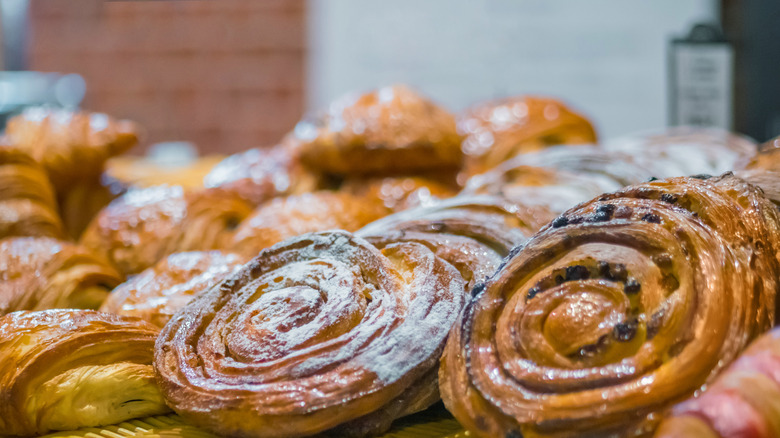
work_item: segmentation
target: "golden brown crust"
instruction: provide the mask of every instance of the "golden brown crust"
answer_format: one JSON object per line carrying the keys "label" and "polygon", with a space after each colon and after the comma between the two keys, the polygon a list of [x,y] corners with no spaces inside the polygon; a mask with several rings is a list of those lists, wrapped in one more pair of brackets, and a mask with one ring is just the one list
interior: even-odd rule
{"label": "golden brown crust", "polygon": [[162,328],[170,319],[174,313],[183,307],[194,297],[220,283],[238,270],[242,264],[243,258],[237,255],[218,251],[199,251],[172,254],[152,267],[133,277],[113,290],[101,307],[100,311],[121,315],[138,317]]}
{"label": "golden brown crust", "polygon": [[242,223],[236,231],[233,241],[229,248],[248,257],[254,257],[263,249],[291,237],[306,233],[336,229],[353,231],[391,212],[377,200],[370,200],[345,193],[325,191],[304,194],[274,199],[260,207]]}
{"label": "golden brown crust", "polygon": [[63,225],[57,213],[57,205],[53,189],[43,168],[22,150],[4,144],[0,140],[0,238],[15,236],[42,236],[58,238],[63,237]]}
{"label": "golden brown crust", "polygon": [[583,116],[572,111],[562,103],[554,99],[530,96],[517,96],[484,102],[470,108],[458,115],[457,122],[458,132],[465,137],[462,146],[466,159],[466,175],[472,175],[486,171],[515,156],[552,145],[594,143],[597,138],[591,123]]}
{"label": "golden brown crust", "polygon": [[48,238],[8,238],[0,241],[0,315],[19,310],[40,310],[56,308],[80,308],[95,309],[99,307],[108,294],[121,280],[119,273],[105,261],[98,258],[82,247],[70,243]]}
{"label": "golden brown crust", "polygon": [[759,150],[757,154],[751,158],[745,166],[746,169],[758,171],[762,170],[765,171],[780,172],[780,136],[764,143],[759,146]]}
{"label": "golden brown crust", "polygon": [[38,436],[49,431],[111,424],[140,416],[157,415],[168,411],[155,385],[151,366],[154,342],[158,332],[157,328],[140,320],[85,310],[49,310],[36,312],[16,312],[0,317],[0,435]]}
{"label": "golden brown crust", "polygon": [[450,198],[456,194],[456,190],[452,185],[448,185],[433,179],[419,176],[395,176],[397,177],[371,178],[352,178],[344,181],[339,190],[359,197],[363,197],[372,203],[379,202],[390,210],[395,212],[415,207],[432,205],[439,200]]}
{"label": "golden brown crust", "polygon": [[322,119],[314,121],[304,120],[296,127],[295,132],[301,148],[301,158],[306,165],[324,172],[342,175],[355,175],[394,174],[436,169],[456,169],[462,164],[462,154],[459,147],[461,139],[456,131],[454,117],[444,109],[403,86],[393,86],[375,90],[360,96],[347,96],[333,103],[328,112]]}
{"label": "golden brown crust", "polygon": [[[406,409],[384,410],[408,389],[435,368],[447,333],[465,298],[463,281],[455,270],[421,245],[410,243],[389,246],[381,252],[365,241],[342,231],[310,234],[294,238],[267,249],[247,265],[236,276],[194,299],[167,324],[156,343],[155,367],[164,396],[175,411],[193,423],[227,436],[290,437],[312,435],[360,418],[364,424],[386,424],[364,418],[375,412],[402,414]],[[409,403],[422,400],[417,396],[410,396]],[[376,430],[361,430],[364,434],[380,432]]]}
{"label": "golden brown crust", "polygon": [[25,110],[21,115],[11,118],[8,122],[6,133],[11,143],[22,149],[43,165],[58,192],[63,193],[75,182],[93,178],[101,173],[105,162],[108,158],[126,151],[138,142],[138,127],[132,122],[125,120],[117,120],[102,113],[76,112],[59,109],[37,107]]}
{"label": "golden brown crust", "polygon": [[707,180],[676,178],[633,186],[577,206],[551,223],[513,254],[468,304],[462,320],[451,332],[440,372],[440,389],[447,408],[476,436],[507,436],[521,433],[536,436],[625,436],[650,432],[659,412],[696,391],[730,363],[749,341],[772,326],[775,314],[780,227],[777,209],[752,186],[728,174]]}
{"label": "golden brown crust", "polygon": [[153,265],[167,255],[176,252],[222,248],[230,241],[237,225],[252,212],[251,205],[233,193],[217,189],[207,189],[189,192],[178,186],[159,186],[149,188],[131,190],[115,200],[94,219],[80,240],[84,246],[111,261],[125,275],[135,274]]}

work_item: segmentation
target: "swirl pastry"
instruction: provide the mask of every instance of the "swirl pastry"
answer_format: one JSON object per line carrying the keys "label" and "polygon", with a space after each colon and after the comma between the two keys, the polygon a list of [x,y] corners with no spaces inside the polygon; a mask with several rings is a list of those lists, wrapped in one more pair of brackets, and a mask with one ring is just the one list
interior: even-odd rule
{"label": "swirl pastry", "polygon": [[108,158],[126,151],[138,142],[138,127],[132,122],[125,120],[117,120],[102,113],[76,112],[52,108],[36,107],[27,109],[20,115],[9,119],[6,129],[6,133],[12,144],[21,148],[43,165],[58,192],[64,192],[73,183],[79,181],[92,180],[102,172],[103,165]]}
{"label": "swirl pastry", "polygon": [[63,226],[57,212],[57,205],[54,191],[43,168],[28,155],[19,149],[5,145],[0,144],[0,238],[15,236],[45,236],[58,238],[63,237]]}
{"label": "swirl pastry", "polygon": [[676,127],[661,131],[650,132],[619,138],[606,142],[601,146],[608,152],[617,152],[631,156],[633,160],[641,166],[651,171],[654,177],[659,178],[701,174],[710,175],[717,175],[727,171],[741,168],[757,153],[757,146],[752,140],[717,128]]}
{"label": "swirl pastry", "polygon": [[339,436],[372,434],[385,430],[393,419],[424,409],[437,400],[436,366],[448,332],[465,300],[463,281],[457,271],[420,244],[408,243],[392,245],[380,251],[367,242],[342,231],[302,235],[269,248],[230,279],[194,299],[164,327],[155,348],[155,368],[166,402],[185,419],[225,436],[296,437],[331,431]]}
{"label": "swirl pastry", "polygon": [[18,237],[0,240],[0,315],[19,310],[41,310],[55,308],[79,308],[94,309],[98,308],[112,289],[122,281],[118,272],[106,262],[94,256],[83,247],[49,238]]}
{"label": "swirl pastry", "polygon": [[115,288],[102,305],[100,311],[122,315],[138,317],[162,328],[177,310],[183,307],[195,296],[220,283],[238,270],[242,264],[242,258],[236,255],[219,251],[193,251],[173,254]]}
{"label": "swirl pastry", "polygon": [[630,187],[583,204],[561,215],[513,254],[484,286],[477,287],[460,323],[451,332],[440,372],[440,389],[446,406],[474,436],[635,436],[651,431],[661,411],[690,395],[717,376],[750,341],[772,326],[775,314],[775,297],[778,287],[778,210],[754,187],[728,174],[707,180],[675,178]]}
{"label": "swirl pastry", "polygon": [[260,205],[274,197],[285,195],[306,193],[315,189],[319,184],[318,177],[303,167],[299,160],[297,148],[290,139],[272,148],[255,148],[228,157],[214,167],[204,179],[205,187],[217,187],[234,192],[254,205]]}
{"label": "swirl pastry", "polygon": [[323,172],[341,175],[356,175],[393,174],[438,169],[457,169],[461,164],[460,137],[456,131],[454,117],[444,109],[403,86],[392,86],[378,89],[359,96],[349,95],[333,103],[325,116],[315,121],[304,120],[295,127],[296,138],[301,144],[301,158],[306,165]]}
{"label": "swirl pastry", "polygon": [[291,237],[310,232],[338,229],[353,231],[391,212],[376,200],[370,200],[345,193],[322,191],[274,199],[259,208],[242,223],[236,231],[232,244],[229,249],[253,258],[263,249]]}
{"label": "swirl pastry", "polygon": [[706,390],[700,397],[691,399],[674,407],[670,415],[661,424],[655,434],[656,438],[674,438],[691,437],[714,438],[738,438],[743,437],[770,438],[780,436],[780,354],[780,329],[775,329],[753,342]]}
{"label": "swirl pastry", "polygon": [[0,317],[0,435],[38,436],[51,430],[71,430],[83,427],[111,424],[138,417],[161,414],[169,411],[156,387],[152,365],[153,348],[158,329],[142,321],[88,310],[61,310],[29,311],[16,312]]}
{"label": "swirl pastry", "polygon": [[557,100],[548,98],[527,96],[517,96],[484,102],[473,107],[460,114],[457,119],[457,130],[465,138],[461,146],[466,157],[466,174],[472,175],[486,171],[515,156],[553,145],[591,143],[596,142],[596,134],[590,122],[584,117],[574,112]]}
{"label": "swirl pastry", "polygon": [[340,187],[340,191],[366,198],[371,202],[379,201],[386,207],[392,211],[400,211],[415,207],[431,205],[442,199],[450,198],[456,194],[451,186],[430,178],[411,176],[401,176],[397,177],[373,178],[355,178],[347,180]]}
{"label": "swirl pastry", "polygon": [[237,225],[252,212],[251,205],[236,195],[219,189],[211,189],[189,192],[178,186],[157,186],[148,188],[131,190],[115,200],[99,213],[86,230],[81,239],[83,245],[112,262],[125,275],[135,274],[153,265],[167,255],[184,251],[218,249],[229,243]]}

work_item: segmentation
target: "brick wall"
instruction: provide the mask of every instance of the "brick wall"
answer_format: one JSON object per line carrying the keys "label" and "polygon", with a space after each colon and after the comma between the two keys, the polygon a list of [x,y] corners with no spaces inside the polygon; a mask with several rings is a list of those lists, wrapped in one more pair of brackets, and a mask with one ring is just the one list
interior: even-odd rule
{"label": "brick wall", "polygon": [[306,49],[304,0],[229,0],[169,1],[31,0],[29,52],[30,69],[82,74],[88,84],[83,107],[137,120],[147,129],[146,143],[173,140],[193,141],[204,152],[231,152],[275,142],[299,120],[304,107],[304,66]]}

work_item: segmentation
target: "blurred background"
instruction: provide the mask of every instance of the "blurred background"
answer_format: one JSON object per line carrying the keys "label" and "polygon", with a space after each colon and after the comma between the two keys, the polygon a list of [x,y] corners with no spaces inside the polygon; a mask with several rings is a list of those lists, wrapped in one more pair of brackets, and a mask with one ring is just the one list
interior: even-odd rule
{"label": "blurred background", "polygon": [[763,141],[780,134],[780,26],[780,2],[765,0],[606,0],[578,1],[502,0],[480,1],[456,0],[403,1],[353,0],[190,0],[186,1],[0,0],[3,72],[0,81],[0,113],[5,117],[26,105],[44,103],[101,111],[140,122],[148,132],[137,153],[157,142],[184,141],[194,143],[201,153],[228,153],[277,142],[308,111],[326,107],[330,101],[347,92],[406,82],[456,112],[480,100],[514,94],[556,96],[592,118],[602,139],[673,124],[715,125],[735,130]]}

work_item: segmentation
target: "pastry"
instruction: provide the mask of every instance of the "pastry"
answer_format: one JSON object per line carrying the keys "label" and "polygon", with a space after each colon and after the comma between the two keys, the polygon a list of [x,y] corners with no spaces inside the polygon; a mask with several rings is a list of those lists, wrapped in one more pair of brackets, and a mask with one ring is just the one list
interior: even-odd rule
{"label": "pastry", "polygon": [[380,251],[365,241],[341,230],[298,236],[267,249],[224,283],[195,298],[164,327],[155,347],[155,368],[160,386],[168,404],[186,420],[225,436],[285,437],[306,436],[328,431],[340,436],[376,434],[388,428],[391,420],[423,409],[437,400],[436,369],[445,338],[465,299],[463,280],[454,268],[420,244],[410,243],[391,245]]}
{"label": "pastry", "polygon": [[775,316],[780,212],[754,187],[728,174],[704,180],[680,177],[633,186],[586,202],[558,217],[506,259],[502,267],[489,280],[475,288],[461,320],[451,332],[440,370],[440,388],[446,407],[476,437],[511,436],[637,436],[651,432],[663,410],[694,393],[720,373],[750,341],[773,326]]}
{"label": "pastry", "polygon": [[654,436],[658,438],[676,438],[691,437],[714,438],[736,438],[743,437],[770,438],[780,436],[780,329],[775,329],[753,342],[698,398],[693,398],[675,406],[668,417],[663,420]]}
{"label": "pastry", "polygon": [[218,284],[234,273],[241,267],[243,259],[237,255],[214,250],[175,253],[160,261],[153,267],[147,269],[115,288],[102,305],[100,311],[121,315],[138,317],[162,328],[170,319],[174,313],[186,305],[192,298]]}
{"label": "pastry", "polygon": [[11,143],[25,151],[44,166],[58,193],[66,191],[76,181],[94,180],[102,171],[103,165],[108,158],[126,151],[137,143],[139,128],[132,122],[125,120],[117,120],[105,114],[85,112],[75,112],[67,110],[41,107],[27,108],[21,115],[10,118],[6,128],[6,133]]}
{"label": "pastry", "polygon": [[43,168],[22,150],[0,143],[0,238],[12,236],[45,236],[57,238],[63,237],[64,233],[63,226],[58,214],[56,199],[53,189]]}
{"label": "pastry", "polygon": [[379,201],[386,207],[394,212],[408,209],[413,207],[433,205],[438,200],[452,197],[457,193],[452,184],[446,184],[431,178],[416,176],[398,176],[394,177],[364,178],[354,178],[346,180],[338,190],[366,198],[371,202]]}
{"label": "pastry", "polygon": [[296,126],[294,133],[300,144],[301,159],[306,165],[321,172],[342,175],[362,175],[393,174],[440,169],[456,169],[461,165],[462,155],[459,147],[461,139],[456,130],[454,117],[444,109],[402,85],[377,89],[359,96],[350,95],[334,102],[324,116],[315,120],[304,120]]}
{"label": "pastry", "polygon": [[745,167],[746,169],[753,170],[762,170],[767,171],[780,172],[780,137],[777,137],[759,146],[759,152],[749,160]]}
{"label": "pastry", "polygon": [[95,256],[84,248],[74,244],[49,238],[18,237],[0,240],[0,315],[19,310],[40,310],[58,308],[74,308],[95,309],[99,307],[112,289],[122,281],[119,273],[105,261]]}
{"label": "pastry", "polygon": [[207,189],[189,192],[178,186],[157,186],[148,188],[131,190],[115,200],[99,213],[86,230],[81,239],[83,245],[111,262],[125,275],[136,274],[153,265],[167,255],[177,252],[222,248],[231,241],[233,233],[243,219],[252,212],[251,205],[233,193],[217,189]]}
{"label": "pastry", "polygon": [[153,347],[158,328],[139,320],[86,310],[59,309],[32,312],[22,311],[0,316],[0,435],[38,436],[52,430],[70,430],[83,427],[107,425],[138,417],[163,414],[169,411],[156,386],[152,367]]}
{"label": "pastry", "polygon": [[170,163],[158,160],[153,157],[121,156],[108,159],[102,178],[110,184],[119,186],[125,189],[150,187],[160,185],[172,185],[181,186],[189,190],[204,188],[204,179],[225,157],[221,155],[210,155],[202,157],[194,157],[190,160]]}
{"label": "pastry", "polygon": [[291,237],[310,232],[338,229],[353,231],[391,212],[377,200],[370,200],[345,193],[321,191],[274,199],[255,210],[237,229],[229,249],[253,258],[263,249]]}
{"label": "pastry", "polygon": [[517,96],[484,102],[470,108],[457,116],[457,131],[464,136],[462,148],[466,158],[465,172],[468,176],[486,171],[515,156],[552,145],[592,143],[596,142],[596,134],[590,122],[583,116],[574,112],[557,100],[548,98],[528,96]]}

